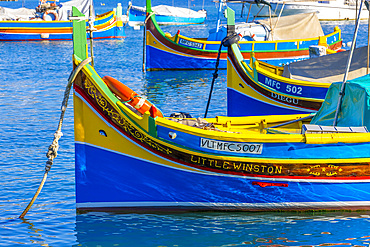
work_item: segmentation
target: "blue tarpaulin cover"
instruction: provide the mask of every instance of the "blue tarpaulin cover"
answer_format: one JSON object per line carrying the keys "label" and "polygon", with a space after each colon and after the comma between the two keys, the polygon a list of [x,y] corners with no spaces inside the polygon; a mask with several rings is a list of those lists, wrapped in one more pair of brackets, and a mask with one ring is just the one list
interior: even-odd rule
{"label": "blue tarpaulin cover", "polygon": [[[345,93],[343,96],[336,126],[345,127],[349,127],[366,126],[369,131],[370,129],[370,75],[366,75],[349,81],[345,84]],[[334,121],[335,114],[342,84],[342,82],[338,82],[332,84],[329,88],[324,101],[321,107],[311,122],[311,124],[314,124],[326,126],[332,126]]]}

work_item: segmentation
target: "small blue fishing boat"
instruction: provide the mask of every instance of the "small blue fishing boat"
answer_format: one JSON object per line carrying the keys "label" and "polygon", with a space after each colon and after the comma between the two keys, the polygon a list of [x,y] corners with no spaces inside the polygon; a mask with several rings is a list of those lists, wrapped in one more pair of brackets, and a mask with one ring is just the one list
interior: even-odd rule
{"label": "small blue fishing boat", "polygon": [[[239,210],[251,211],[274,210],[347,210],[370,209],[370,139],[369,126],[370,78],[366,77],[347,83],[342,101],[337,96],[342,83],[331,84],[322,109],[314,116],[310,114],[237,117],[192,118],[186,114],[176,114],[167,118],[157,107],[122,83],[109,76],[101,77],[88,62],[85,26],[76,19],[84,16],[74,8],[74,46],[73,59],[74,71],[71,77],[74,89],[75,166],[76,202],[77,211],[125,211],[138,212],[142,211]],[[333,127],[332,107],[339,103],[340,107],[337,122]]]}
{"label": "small blue fishing boat", "polygon": [[77,6],[86,16],[90,16],[90,20],[86,17],[86,27],[88,30],[88,35],[94,39],[121,38],[125,38],[125,33],[122,20],[122,8],[120,3],[115,10],[96,16],[93,9],[92,0],[83,0],[64,2],[57,5],[55,1],[50,1],[42,0],[40,5],[34,10],[22,8],[18,9],[0,8],[0,41],[32,41],[55,40],[72,40],[72,21],[69,17],[73,6]]}
{"label": "small blue fishing boat", "polygon": [[[152,8],[156,15],[156,20],[159,25],[181,25],[196,24],[200,24],[204,23],[207,16],[207,12],[203,9],[197,11],[187,8],[177,7],[166,5],[159,5]],[[129,22],[127,23],[131,26],[144,25],[145,20],[147,15],[146,7],[133,6],[131,2],[129,2],[128,11],[128,16]]]}

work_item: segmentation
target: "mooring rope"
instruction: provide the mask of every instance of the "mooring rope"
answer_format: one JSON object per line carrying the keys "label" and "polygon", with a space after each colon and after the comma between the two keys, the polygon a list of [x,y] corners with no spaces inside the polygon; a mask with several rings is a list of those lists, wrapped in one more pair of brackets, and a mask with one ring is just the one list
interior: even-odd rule
{"label": "mooring rope", "polygon": [[210,90],[204,117],[205,119],[207,116],[207,115],[211,99],[211,97],[215,81],[218,77],[218,69],[220,58],[222,46],[229,47],[227,46],[232,46],[230,45],[239,41],[240,37],[237,33],[232,33],[232,34],[225,37],[221,42],[219,47],[216,61],[215,70],[213,74],[213,76]]}
{"label": "mooring rope", "polygon": [[148,20],[152,15],[156,14],[154,11],[150,13],[146,18],[144,22],[144,26],[146,24]]}
{"label": "mooring rope", "polygon": [[218,77],[218,69],[220,57],[222,47],[223,43],[223,40],[220,44],[218,51],[216,63],[215,68],[215,72],[214,70],[211,86],[207,103],[205,112],[204,117],[205,119],[207,116],[208,110],[211,99],[211,97],[214,85],[215,79],[219,78]]}
{"label": "mooring rope", "polygon": [[30,202],[23,212],[18,218],[23,218],[27,213],[31,207],[41,191],[46,180],[48,172],[49,172],[53,163],[54,158],[56,158],[59,147],[58,141],[63,135],[61,131],[63,121],[65,112],[67,107],[69,96],[73,81],[74,81],[77,75],[83,67],[87,64],[91,62],[91,58],[89,57],[81,62],[71,74],[69,77],[67,85],[65,91],[61,109],[61,113],[59,121],[57,130],[54,134],[54,139],[52,143],[49,147],[46,155],[48,159],[45,166],[45,171],[43,177],[39,186],[35,194]]}

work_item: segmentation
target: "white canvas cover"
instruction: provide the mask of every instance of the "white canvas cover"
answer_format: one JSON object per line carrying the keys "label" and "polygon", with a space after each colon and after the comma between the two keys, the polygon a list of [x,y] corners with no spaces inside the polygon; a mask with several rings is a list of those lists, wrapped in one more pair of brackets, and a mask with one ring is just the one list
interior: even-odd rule
{"label": "white canvas cover", "polygon": [[[188,17],[197,18],[206,17],[206,12],[204,11],[196,11],[186,8],[176,7],[165,5],[159,5],[151,8],[157,15],[171,16],[180,17]],[[132,8],[143,12],[146,12],[146,7],[142,7],[132,6]]]}
{"label": "white canvas cover", "polygon": [[[288,78],[307,81],[320,82],[326,82],[330,83],[343,81],[344,75],[349,54],[349,51],[326,55],[318,57],[292,63],[284,67],[283,76]],[[367,46],[363,46],[365,47],[356,48],[353,54],[352,61],[347,79],[350,80],[366,75],[367,63]]]}
{"label": "white canvas cover", "polygon": [[13,20],[19,20],[21,21],[28,20],[33,17],[35,17],[35,13],[36,13],[35,9],[31,9],[23,8],[14,9],[2,7],[0,7],[0,21]]}
{"label": "white canvas cover", "polygon": [[[79,11],[87,17],[89,17],[89,13],[90,5],[94,6],[93,5],[93,1],[91,0],[71,0],[71,1],[60,3],[60,9],[58,10],[59,20],[63,20],[64,21],[68,20],[68,17],[71,16],[72,12],[72,6],[76,7]],[[95,19],[95,14],[94,7],[92,12],[93,19]]]}
{"label": "white canvas cover", "polygon": [[317,13],[305,13],[301,14],[293,15],[271,18],[260,20],[258,22],[264,25],[270,32],[270,36],[268,40],[281,40],[302,39],[319,37],[324,35],[321,25],[316,14]]}

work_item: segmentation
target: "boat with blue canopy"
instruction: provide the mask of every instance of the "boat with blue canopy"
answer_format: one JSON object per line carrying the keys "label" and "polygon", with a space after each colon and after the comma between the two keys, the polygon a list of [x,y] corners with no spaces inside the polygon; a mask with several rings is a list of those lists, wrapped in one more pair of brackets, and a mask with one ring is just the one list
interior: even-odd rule
{"label": "boat with blue canopy", "polygon": [[[301,210],[370,210],[370,204],[370,142],[369,123],[370,81],[369,76],[351,80],[346,86],[343,98],[338,98],[338,88],[342,88],[342,83],[335,83],[330,86],[322,108],[315,114],[281,115],[234,117],[217,116],[210,118],[194,118],[187,114],[175,114],[168,116],[146,98],[110,76],[100,76],[91,64],[88,55],[85,25],[76,19],[84,17],[78,10],[74,8],[73,72],[69,80],[73,84],[75,147],[76,208],[79,212],[92,211],[114,211],[135,212],[224,210],[245,211]],[[228,15],[233,15],[232,10],[228,8]]]}

